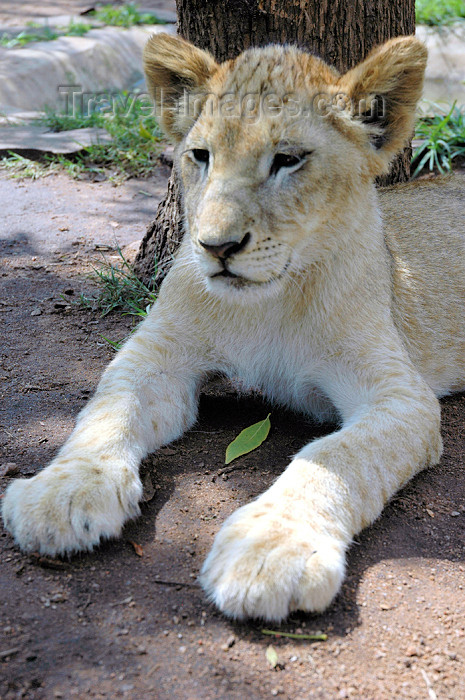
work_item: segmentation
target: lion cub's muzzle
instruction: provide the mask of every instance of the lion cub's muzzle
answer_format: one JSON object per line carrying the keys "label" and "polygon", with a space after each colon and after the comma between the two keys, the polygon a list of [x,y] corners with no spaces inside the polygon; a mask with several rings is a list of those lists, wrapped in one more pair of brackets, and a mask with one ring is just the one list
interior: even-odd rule
{"label": "lion cub's muzzle", "polygon": [[196,232],[192,235],[194,252],[202,274],[207,282],[213,284],[211,288],[219,292],[238,288],[242,291],[247,287],[255,287],[267,284],[280,278],[287,270],[290,256],[288,247],[278,241],[273,241],[270,236],[262,238],[250,229],[243,234],[240,226],[230,227],[225,232],[224,227],[218,226],[213,229]]}
{"label": "lion cub's muzzle", "polygon": [[222,267],[219,271],[211,275],[211,277],[216,277],[220,276],[227,277],[235,277],[239,276],[230,271],[227,266],[227,260],[245,248],[250,239],[250,233],[247,232],[240,241],[229,241],[218,244],[212,244],[200,239],[198,241],[201,246],[214,258],[219,261]]}

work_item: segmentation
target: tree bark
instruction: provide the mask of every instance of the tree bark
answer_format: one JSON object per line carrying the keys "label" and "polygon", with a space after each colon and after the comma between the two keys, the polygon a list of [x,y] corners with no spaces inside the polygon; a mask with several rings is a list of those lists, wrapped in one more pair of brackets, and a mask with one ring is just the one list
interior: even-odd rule
{"label": "tree bark", "polygon": [[[361,61],[373,47],[395,36],[414,34],[415,30],[415,0],[283,0],[230,0],[221,3],[216,0],[176,0],[179,21],[178,28],[179,34],[199,47],[208,50],[220,62],[234,57],[247,48],[275,43],[293,43],[319,56],[343,73]],[[166,197],[159,205],[155,219],[149,226],[135,261],[135,271],[146,284],[151,284],[156,265],[155,287],[162,281],[182,237],[179,188],[172,175]],[[408,148],[394,161],[390,174],[379,180],[382,185],[408,180],[410,173],[410,149]]]}

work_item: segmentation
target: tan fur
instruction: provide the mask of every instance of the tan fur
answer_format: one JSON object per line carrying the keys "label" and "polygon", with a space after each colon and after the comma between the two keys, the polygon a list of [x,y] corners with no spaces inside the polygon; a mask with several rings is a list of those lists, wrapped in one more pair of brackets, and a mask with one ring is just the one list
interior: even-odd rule
{"label": "tan fur", "polygon": [[465,276],[465,177],[458,175],[439,177],[432,181],[419,181],[381,190],[380,197],[387,245],[393,259],[393,313],[397,328],[413,362],[438,396],[463,389],[465,372],[464,280]]}
{"label": "tan fur", "polygon": [[185,40],[167,35],[162,35],[162,39],[154,53],[152,40],[146,44],[143,57],[148,89],[154,101],[164,100],[164,108],[161,114],[161,123],[166,132],[175,133],[181,137],[185,130],[176,130],[173,117],[172,108],[181,95],[184,89],[200,89],[217,69],[217,65],[213,58],[205,52],[200,52]]}
{"label": "tan fur", "polygon": [[[75,431],[50,466],[30,480],[16,480],[7,490],[2,511],[5,523],[23,549],[56,554],[91,548],[103,538],[118,535],[125,520],[137,514],[141,488],[137,467],[141,457],[178,437],[195,422],[199,389],[212,371],[240,378],[247,385],[260,388],[272,400],[318,418],[339,420],[341,429],[302,448],[276,482],[255,501],[239,509],[223,525],[202,570],[201,581],[209,597],[229,616],[282,620],[292,609],[323,610],[337,594],[344,576],[346,551],[354,535],[378,517],[386,501],[419,470],[438,461],[441,453],[439,395],[465,387],[465,270],[464,239],[448,220],[443,230],[418,229],[417,217],[397,228],[395,194],[385,193],[387,231],[384,235],[372,177],[387,170],[391,158],[409,137],[422,84],[426,52],[414,37],[396,39],[374,50],[364,62],[342,77],[319,59],[288,46],[253,49],[219,67],[209,55],[178,39],[160,34],[150,39],[145,54],[146,74],[165,128],[176,142],[175,165],[182,184],[187,235],[151,313],[107,369],[92,400],[79,417]],[[365,111],[373,95],[384,98],[385,114],[367,124]]]}

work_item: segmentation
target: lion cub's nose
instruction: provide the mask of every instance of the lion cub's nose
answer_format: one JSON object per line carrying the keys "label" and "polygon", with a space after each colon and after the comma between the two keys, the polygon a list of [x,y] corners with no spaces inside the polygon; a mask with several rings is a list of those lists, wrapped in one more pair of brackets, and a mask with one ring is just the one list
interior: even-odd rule
{"label": "lion cub's nose", "polygon": [[212,255],[221,260],[225,260],[245,247],[250,239],[250,234],[247,232],[240,242],[235,241],[231,241],[216,245],[209,244],[199,239],[200,245]]}

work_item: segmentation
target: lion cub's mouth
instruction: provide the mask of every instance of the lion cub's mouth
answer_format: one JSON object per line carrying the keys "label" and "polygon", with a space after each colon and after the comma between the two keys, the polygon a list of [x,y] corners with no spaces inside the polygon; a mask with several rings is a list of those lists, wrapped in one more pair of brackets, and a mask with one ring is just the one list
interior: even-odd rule
{"label": "lion cub's mouth", "polygon": [[219,272],[214,274],[210,276],[210,280],[224,279],[226,284],[229,288],[242,289],[246,287],[255,286],[261,284],[260,282],[256,282],[234,273],[225,268]]}
{"label": "lion cub's mouth", "polygon": [[225,268],[224,269],[217,273],[211,276],[212,280],[214,278],[220,277],[229,278],[244,279],[239,276]]}
{"label": "lion cub's mouth", "polygon": [[254,280],[234,273],[225,267],[220,271],[209,276],[211,280],[220,278],[228,280],[228,285],[239,289],[247,287],[256,287],[269,285],[281,279],[286,273],[290,263],[290,258],[281,271],[267,280]]}

